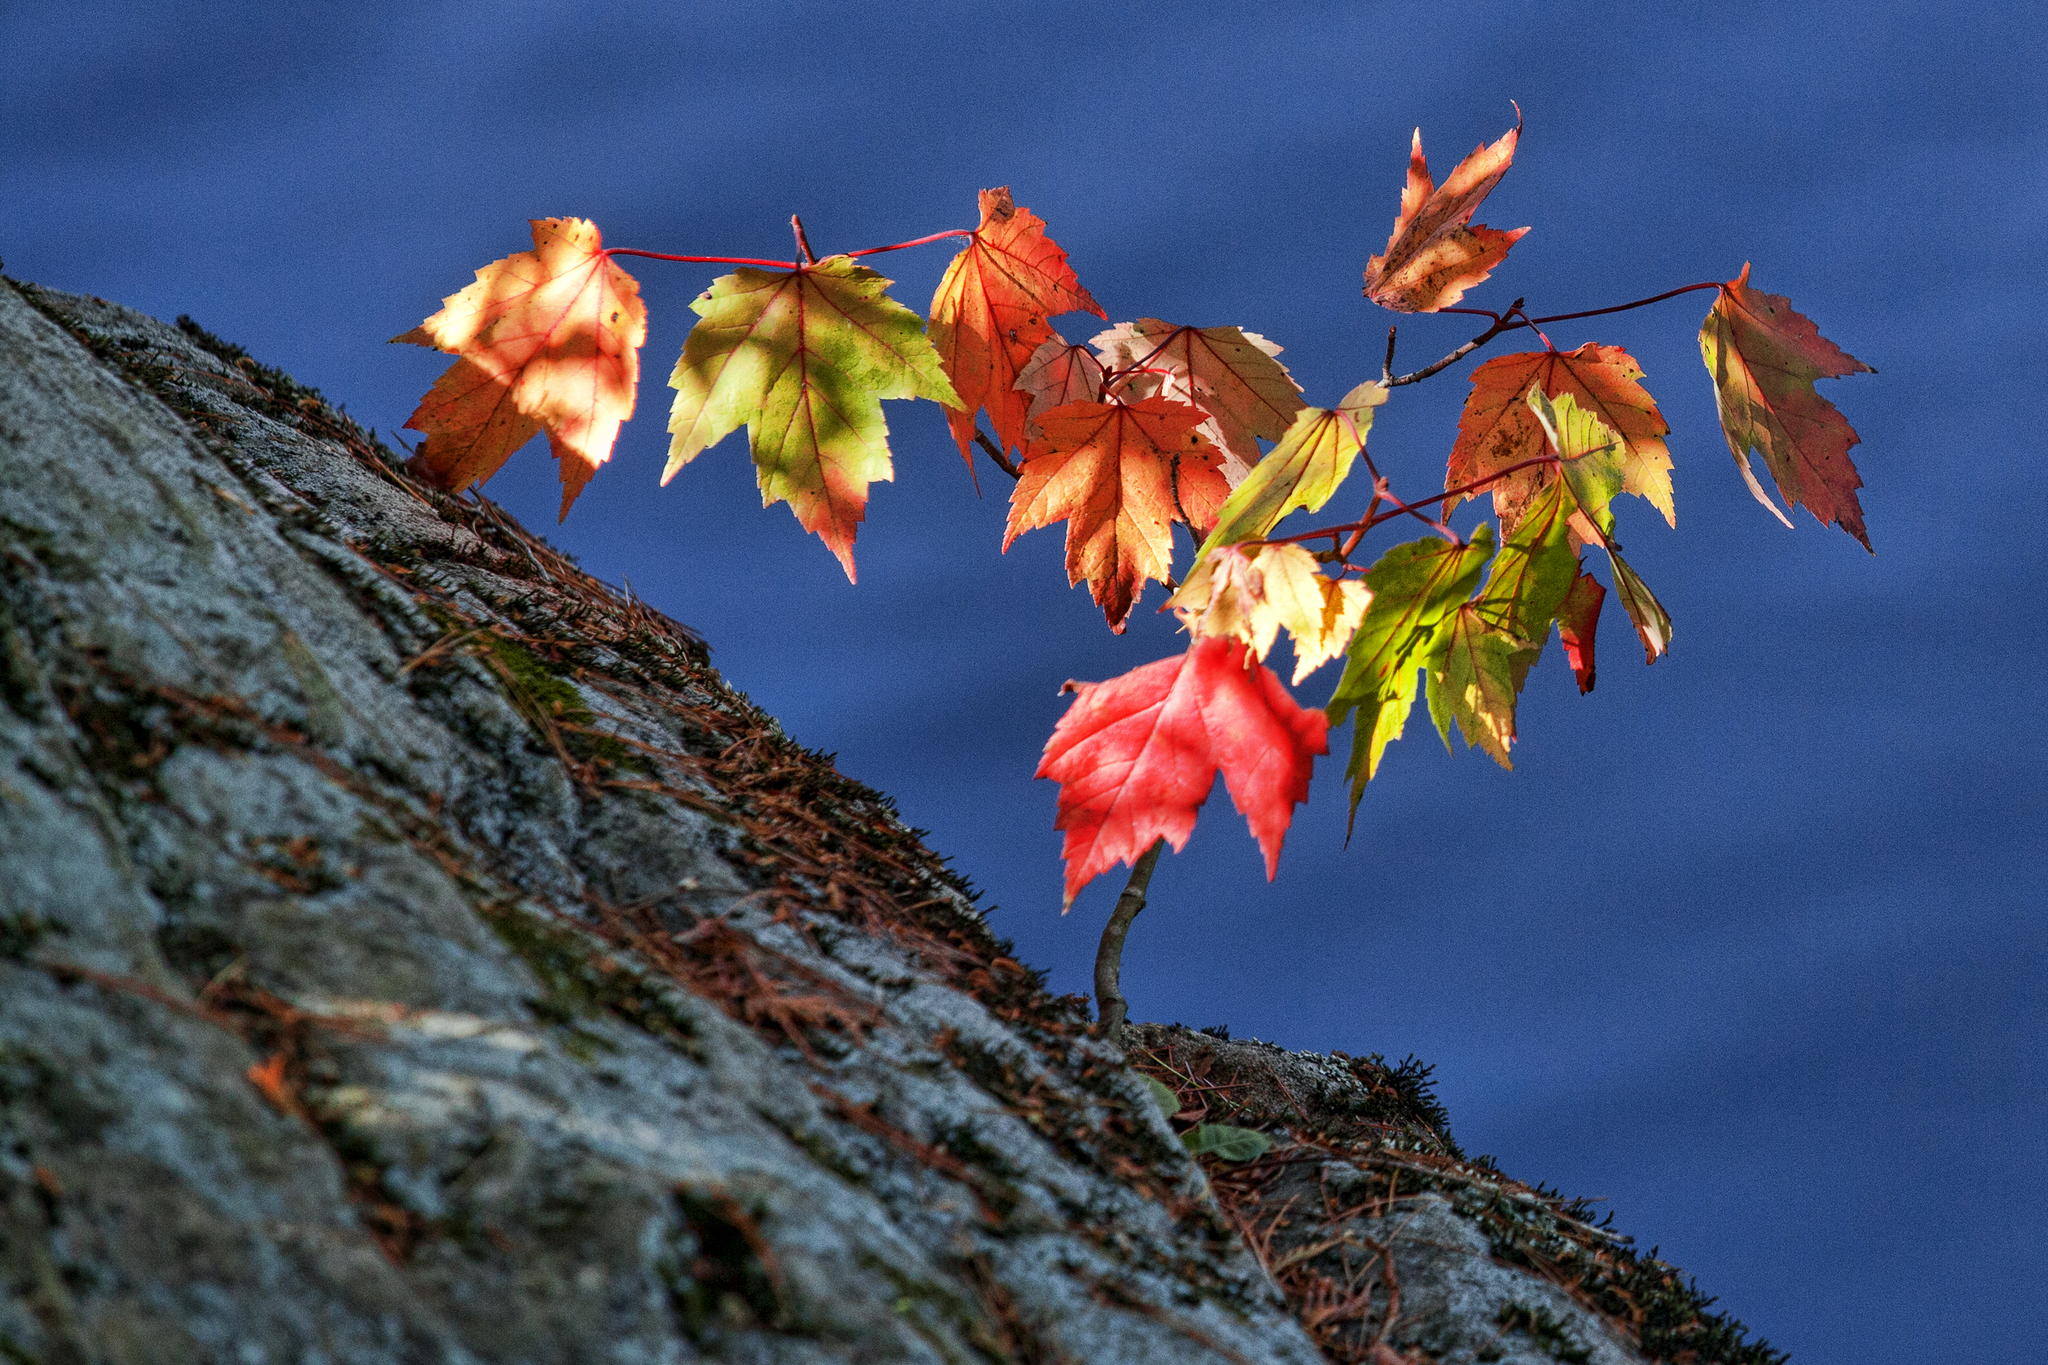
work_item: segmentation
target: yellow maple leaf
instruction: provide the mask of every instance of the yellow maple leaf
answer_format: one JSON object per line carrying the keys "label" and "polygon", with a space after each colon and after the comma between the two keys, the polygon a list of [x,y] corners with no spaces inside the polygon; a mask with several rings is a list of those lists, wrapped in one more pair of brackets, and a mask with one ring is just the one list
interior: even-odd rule
{"label": "yellow maple leaf", "polygon": [[1295,683],[1343,651],[1370,602],[1371,594],[1361,581],[1332,579],[1322,574],[1312,554],[1296,543],[1221,547],[1201,558],[1170,602],[1192,635],[1237,637],[1262,661],[1283,627],[1292,639],[1296,656]]}

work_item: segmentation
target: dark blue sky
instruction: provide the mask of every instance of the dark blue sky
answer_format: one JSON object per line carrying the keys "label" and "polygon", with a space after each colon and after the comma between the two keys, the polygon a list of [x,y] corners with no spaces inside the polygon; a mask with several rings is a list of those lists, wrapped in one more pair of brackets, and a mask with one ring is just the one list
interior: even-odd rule
{"label": "dark blue sky", "polygon": [[[1220,792],[1186,853],[1163,864],[1125,969],[1135,1012],[1308,1047],[1433,1060],[1462,1141],[1521,1177],[1596,1196],[1800,1363],[2038,1359],[2044,1100],[2044,589],[2041,391],[2048,21],[2025,5],[1083,4],[127,4],[0,9],[0,252],[11,275],[197,320],[391,432],[441,369],[436,356],[386,344],[553,214],[594,217],[612,246],[784,257],[794,210],[822,253],[974,224],[975,191],[1005,182],[1046,220],[1110,315],[1249,327],[1275,339],[1314,403],[1375,372],[1387,318],[1359,298],[1359,269],[1386,241],[1415,124],[1440,171],[1527,112],[1521,155],[1479,219],[1535,229],[1467,303],[1562,312],[1753,271],[1878,373],[1824,386],[1857,427],[1874,557],[1801,513],[1788,533],[1752,502],[1730,465],[1695,342],[1703,296],[1552,332],[1630,348],[1674,429],[1678,529],[1630,500],[1619,533],[1676,621],[1672,656],[1649,670],[1610,616],[1598,692],[1579,699],[1554,651],[1531,679],[1513,775],[1413,724],[1368,795],[1348,850],[1339,767],[1326,762],[1273,885]],[[1105,878],[1062,920],[1052,788],[1030,776],[1068,677],[1100,680],[1177,649],[1154,588],[1122,639],[1063,578],[1058,531],[1032,532],[998,560],[1005,479],[977,501],[935,408],[889,404],[899,481],[875,488],[855,589],[781,506],[763,512],[737,435],[658,491],[669,372],[711,268],[636,262],[651,315],[640,415],[555,540],[708,637],[727,676],[854,775],[886,790],[984,892],[997,927],[1077,992],[1117,879]],[[1464,372],[1399,392],[1372,433],[1398,489],[1426,493],[1443,470]],[[488,491],[531,525],[554,521],[553,464],[534,445]],[[944,244],[876,261],[921,312],[951,250]],[[1472,334],[1471,318],[1404,322],[1403,360],[1429,359]]]}

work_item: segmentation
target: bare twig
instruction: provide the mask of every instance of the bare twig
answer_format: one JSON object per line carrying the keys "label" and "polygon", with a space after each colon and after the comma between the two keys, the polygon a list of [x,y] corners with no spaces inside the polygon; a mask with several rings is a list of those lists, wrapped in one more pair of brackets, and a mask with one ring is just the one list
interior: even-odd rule
{"label": "bare twig", "polygon": [[[1521,307],[1524,301],[1518,298],[1504,314],[1494,316],[1494,320],[1488,329],[1436,362],[1405,375],[1388,377],[1384,381],[1389,388],[1404,385],[1428,378],[1460,360],[1473,351],[1502,333],[1529,324],[1509,320]],[[1475,310],[1441,310],[1448,311],[1470,312]]]}

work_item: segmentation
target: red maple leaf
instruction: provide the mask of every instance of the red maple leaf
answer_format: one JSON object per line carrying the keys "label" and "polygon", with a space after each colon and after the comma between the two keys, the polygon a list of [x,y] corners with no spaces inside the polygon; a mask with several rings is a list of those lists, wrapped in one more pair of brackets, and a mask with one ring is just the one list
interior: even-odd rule
{"label": "red maple leaf", "polygon": [[1582,564],[1576,572],[1569,590],[1557,614],[1557,625],[1562,645],[1581,694],[1588,693],[1593,689],[1596,673],[1596,634],[1606,590],[1598,581],[1585,573]]}
{"label": "red maple leaf", "polygon": [[1714,380],[1724,434],[1740,471],[1755,497],[1789,526],[1758,481],[1747,458],[1751,448],[1759,451],[1785,499],[1807,507],[1821,522],[1838,524],[1870,549],[1858,493],[1862,481],[1847,452],[1860,438],[1840,412],[1815,390],[1815,380],[1875,371],[1819,334],[1817,326],[1781,297],[1750,288],[1748,262],[1737,278],[1723,285],[1699,335],[1703,358]]}
{"label": "red maple leaf", "polygon": [[1177,852],[1185,846],[1217,772],[1264,854],[1268,878],[1272,879],[1295,806],[1307,797],[1312,759],[1328,751],[1328,719],[1322,711],[1301,708],[1271,671],[1253,662],[1235,638],[1198,637],[1183,656],[1156,661],[1105,683],[1066,683],[1077,699],[1052,732],[1036,775],[1061,784],[1055,826],[1064,831],[1065,903],[1069,907],[1083,885],[1116,863],[1132,864],[1160,837]]}

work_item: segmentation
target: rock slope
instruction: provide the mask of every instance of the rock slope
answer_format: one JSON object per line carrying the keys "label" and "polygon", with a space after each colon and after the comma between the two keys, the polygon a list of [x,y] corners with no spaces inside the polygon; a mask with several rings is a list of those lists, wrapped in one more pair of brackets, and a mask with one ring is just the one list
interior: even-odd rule
{"label": "rock slope", "polygon": [[[416,486],[395,458],[309,391],[186,323],[174,328],[110,304],[0,280],[0,1362],[1165,1362],[1770,1360],[1671,1273],[1561,1202],[1460,1157],[1416,1072],[1148,1027],[1122,1052],[1090,1036],[1084,1002],[1055,997],[987,931],[965,892],[876,794],[844,779],[722,683],[690,633],[586,575],[488,504]],[[1174,1131],[1205,1119],[1264,1130],[1274,1142],[1256,1161],[1192,1160]],[[1176,1092],[1169,1116],[1132,1066]]]}

